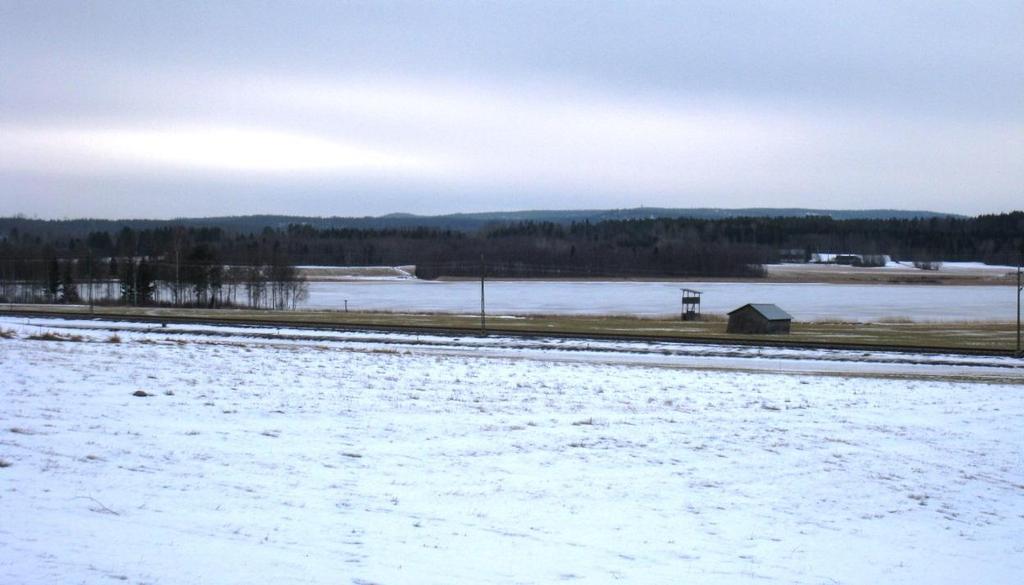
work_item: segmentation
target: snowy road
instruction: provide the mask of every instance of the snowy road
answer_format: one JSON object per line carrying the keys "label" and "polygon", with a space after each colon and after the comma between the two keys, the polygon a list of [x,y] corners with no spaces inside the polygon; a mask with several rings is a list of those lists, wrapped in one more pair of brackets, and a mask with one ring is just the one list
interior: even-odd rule
{"label": "snowy road", "polygon": [[[741,583],[768,580],[792,583],[1016,583],[1024,565],[1024,472],[1019,447],[1024,420],[1024,395],[1018,369],[1009,359],[836,354],[744,349],[574,342],[328,333],[189,326],[175,331],[121,323],[118,344],[104,323],[2,318],[0,327],[0,414],[0,583],[550,583],[555,581]],[[47,332],[83,338],[79,342],[29,339]]]}

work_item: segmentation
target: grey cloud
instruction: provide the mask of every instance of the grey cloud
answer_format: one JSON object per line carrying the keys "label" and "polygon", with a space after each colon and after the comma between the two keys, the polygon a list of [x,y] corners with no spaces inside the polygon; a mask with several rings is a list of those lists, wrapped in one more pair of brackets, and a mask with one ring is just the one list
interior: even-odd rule
{"label": "grey cloud", "polygon": [[[0,130],[9,138],[0,164],[0,213],[108,214],[96,199],[119,201],[132,192],[140,213],[153,216],[234,212],[383,213],[394,210],[426,212],[548,206],[553,195],[564,205],[809,205],[829,196],[836,207],[884,206],[930,207],[968,213],[1010,209],[1024,180],[1017,160],[1024,158],[1024,4],[1019,2],[517,2],[517,3],[5,2],[0,4]],[[204,143],[202,137],[288,135],[292,145],[308,145],[319,170],[337,168],[345,171],[311,175],[306,167],[291,177],[254,172],[250,177],[193,166],[168,146]],[[432,160],[445,172],[395,173],[361,169],[349,159],[370,152],[377,161]],[[111,133],[130,134],[143,165],[123,157],[101,160]],[[220,160],[224,166],[250,169],[274,153],[273,138],[254,146],[248,158]],[[104,148],[76,149],[73,143],[49,143],[39,137],[73,135],[107,137]],[[213,203],[207,194],[216,190],[222,200]]]}

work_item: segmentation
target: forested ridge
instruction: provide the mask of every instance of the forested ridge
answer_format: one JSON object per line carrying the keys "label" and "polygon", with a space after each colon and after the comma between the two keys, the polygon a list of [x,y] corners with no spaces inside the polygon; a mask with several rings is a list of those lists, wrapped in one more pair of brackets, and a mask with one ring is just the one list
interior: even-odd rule
{"label": "forested ridge", "polygon": [[1024,211],[994,215],[903,219],[835,219],[828,217],[743,217],[708,219],[690,217],[567,222],[519,221],[490,223],[476,231],[417,227],[374,229],[350,228],[321,228],[305,223],[247,232],[218,226],[190,227],[171,225],[141,229],[93,230],[88,223],[23,222],[0,233],[0,282],[39,282],[36,296],[72,300],[77,293],[74,283],[120,281],[121,299],[140,304],[158,301],[197,305],[246,304],[257,306],[291,306],[302,293],[301,279],[295,274],[295,265],[416,265],[420,278],[479,275],[483,263],[488,275],[518,277],[598,276],[661,276],[762,277],[764,264],[809,257],[813,252],[842,252],[888,256],[905,261],[976,261],[997,264],[1016,264],[1024,240]]}
{"label": "forested ridge", "polygon": [[563,225],[585,222],[595,223],[612,220],[635,220],[668,218],[723,219],[741,217],[830,217],[836,219],[906,219],[940,217],[961,217],[932,211],[878,209],[858,210],[795,208],[673,208],[640,207],[620,209],[563,210],[533,210],[425,215],[398,213],[369,217],[253,215],[220,217],[200,217],[169,219],[94,219],[87,218],[55,220],[32,219],[22,216],[0,217],[0,234],[17,229],[56,238],[97,231],[117,232],[126,227],[136,231],[177,226],[192,228],[217,227],[230,232],[248,233],[261,231],[265,228],[282,229],[294,224],[309,225],[318,229],[356,229],[371,230],[425,228],[444,230],[475,231],[497,223],[530,222],[545,222]]}

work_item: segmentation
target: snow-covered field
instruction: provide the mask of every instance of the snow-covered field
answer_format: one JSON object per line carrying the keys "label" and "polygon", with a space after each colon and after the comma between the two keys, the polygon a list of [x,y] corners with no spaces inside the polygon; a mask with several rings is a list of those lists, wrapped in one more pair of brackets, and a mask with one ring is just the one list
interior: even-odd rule
{"label": "snow-covered field", "polygon": [[[890,276],[910,276],[915,275],[944,276],[948,275],[967,276],[990,279],[1013,277],[1017,269],[1015,266],[986,264],[979,262],[938,262],[935,270],[926,270],[915,267],[912,262],[900,262],[889,260],[884,266],[874,267],[862,267],[822,263],[794,263],[768,264],[764,266],[770,276],[800,275],[806,277],[837,275],[848,275],[867,276],[880,273]],[[835,257],[834,253],[825,257]]]}
{"label": "snow-covered field", "polygon": [[[242,328],[174,327],[0,318],[0,403],[0,583],[545,583],[561,581],[667,583],[1017,583],[1024,569],[1024,466],[1019,448],[1024,420],[1023,367],[1008,358],[955,358],[688,346],[331,333]],[[82,337],[80,342],[28,339],[43,332]],[[108,343],[112,328],[119,328],[120,343]]]}
{"label": "snow-covered field", "polygon": [[415,266],[400,266],[394,267],[380,266],[296,266],[301,275],[308,279],[318,281],[381,281],[414,279]]}
{"label": "snow-covered field", "polygon": [[[679,314],[682,286],[703,290],[702,304],[705,312],[725,313],[750,302],[777,304],[799,320],[841,319],[868,322],[890,319],[910,319],[922,321],[1011,321],[1015,319],[1016,297],[1014,287],[975,285],[919,285],[791,283],[704,283],[609,281],[491,281],[486,284],[487,309],[494,314],[622,314],[650,316]],[[347,301],[351,310],[470,312],[479,311],[480,287],[478,282],[408,280],[387,282],[310,282],[309,297],[302,308],[341,309]]]}

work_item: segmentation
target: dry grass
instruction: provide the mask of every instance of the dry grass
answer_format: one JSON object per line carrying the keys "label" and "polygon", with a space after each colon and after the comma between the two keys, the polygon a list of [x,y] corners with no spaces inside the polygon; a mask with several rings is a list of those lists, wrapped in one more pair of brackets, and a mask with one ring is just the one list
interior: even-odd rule
{"label": "dry grass", "polygon": [[907,324],[914,323],[914,320],[906,317],[886,317],[879,320],[878,323],[889,324]]}
{"label": "dry grass", "polygon": [[85,338],[79,335],[63,334],[52,332],[44,332],[42,333],[29,335],[26,339],[34,340],[53,341],[76,342],[83,342]]}
{"label": "dry grass", "polygon": [[16,337],[16,334],[14,330],[0,328],[0,338],[5,339],[12,339]]}
{"label": "dry grass", "polygon": [[[684,322],[677,317],[641,317],[622,315],[517,315],[513,318],[487,317],[487,327],[490,332],[519,332],[591,335],[628,335],[672,339],[702,338],[726,340],[803,343],[852,343],[865,345],[931,347],[996,350],[1012,350],[1015,343],[1015,326],[1009,322],[919,322],[896,319],[873,323],[855,323],[837,320],[794,323],[791,335],[742,335],[726,333],[726,320],[724,316],[705,313],[704,320]],[[480,330],[479,316],[470,314],[318,311],[287,311],[104,307],[96,307],[96,314],[129,318],[134,315],[161,318],[206,318],[228,323],[237,322],[257,323],[271,321],[272,325],[394,327],[450,328],[464,330],[470,335]],[[59,313],[68,311],[63,307],[34,306],[29,310]]]}
{"label": "dry grass", "polygon": [[699,320],[704,322],[723,323],[727,323],[728,319],[728,314],[708,313],[702,313]]}
{"label": "dry grass", "polygon": [[110,336],[106,341],[109,343],[118,344],[122,342],[122,341],[121,337],[117,334],[115,333]]}

